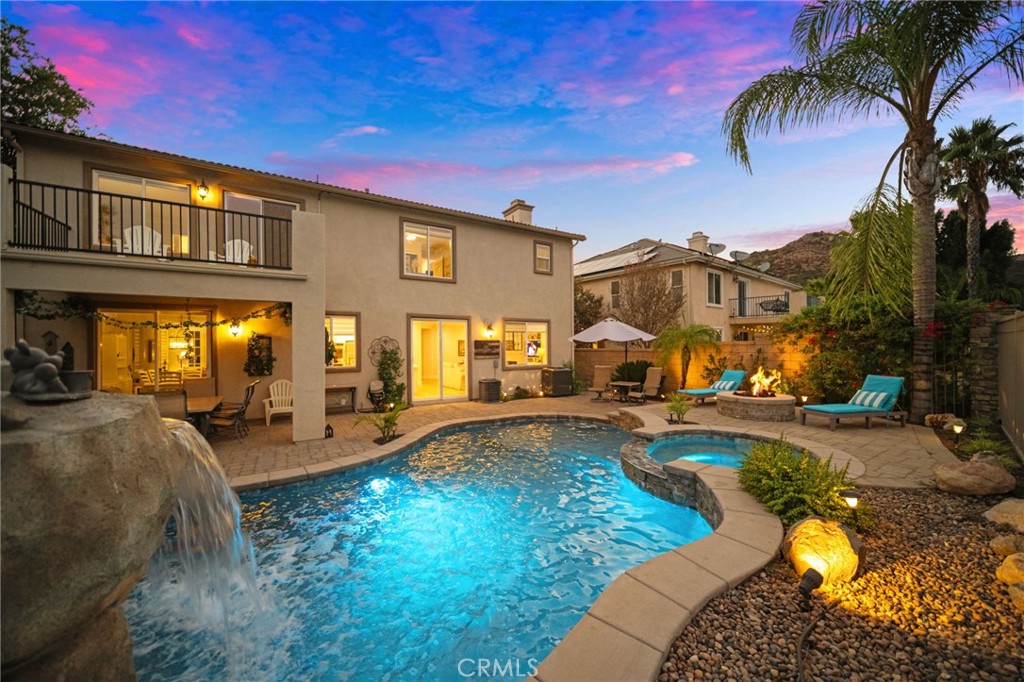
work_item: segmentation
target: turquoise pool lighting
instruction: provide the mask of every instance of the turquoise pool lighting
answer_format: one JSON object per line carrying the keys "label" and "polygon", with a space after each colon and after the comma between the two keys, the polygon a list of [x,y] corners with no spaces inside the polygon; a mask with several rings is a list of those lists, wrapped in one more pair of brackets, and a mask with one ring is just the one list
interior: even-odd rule
{"label": "turquoise pool lighting", "polygon": [[242,494],[243,524],[255,547],[258,586],[272,608],[266,613],[229,614],[226,628],[213,613],[204,624],[180,612],[180,595],[161,593],[144,579],[127,604],[140,680],[408,680],[414,682],[464,680],[485,661],[493,679],[523,679],[556,646],[611,581],[634,565],[711,533],[711,528],[695,510],[665,502],[641,491],[621,473],[618,451],[631,436],[609,425],[582,421],[529,420],[466,427],[431,437],[405,454],[378,465],[299,484]]}

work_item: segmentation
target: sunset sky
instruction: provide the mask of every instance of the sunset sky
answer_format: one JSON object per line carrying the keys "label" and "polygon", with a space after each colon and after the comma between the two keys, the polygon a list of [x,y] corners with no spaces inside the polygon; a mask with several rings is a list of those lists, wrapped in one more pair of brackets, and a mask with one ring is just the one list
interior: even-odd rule
{"label": "sunset sky", "polygon": [[[85,123],[115,141],[495,216],[516,197],[535,205],[534,222],[589,236],[576,250],[578,260],[644,237],[681,243],[696,229],[735,250],[776,247],[808,231],[841,228],[862,197],[869,192],[906,130],[898,120],[882,118],[794,131],[753,143],[751,176],[727,157],[720,128],[724,109],[743,88],[763,74],[790,63],[789,37],[798,2],[566,3],[395,3],[291,2],[55,3],[1,2],[3,17],[28,28],[39,52],[52,58],[60,71],[96,105]],[[977,117],[993,116],[998,124],[1024,125],[1024,92],[993,73],[968,95],[956,117],[939,122],[940,135]],[[1024,209],[1014,196],[993,194],[990,220],[1008,218],[1017,226],[1017,250],[1024,250]]]}

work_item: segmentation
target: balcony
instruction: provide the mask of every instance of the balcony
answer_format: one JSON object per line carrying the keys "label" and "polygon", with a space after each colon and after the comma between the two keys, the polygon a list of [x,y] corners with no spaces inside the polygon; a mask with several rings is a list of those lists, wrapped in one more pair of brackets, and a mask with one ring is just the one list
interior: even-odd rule
{"label": "balcony", "polygon": [[9,246],[61,252],[84,252],[153,259],[157,261],[179,261],[224,264],[283,270],[291,270],[292,220],[110,193],[14,179],[13,184],[13,236]]}
{"label": "balcony", "polygon": [[788,314],[790,310],[790,298],[788,292],[778,295],[738,298],[730,299],[730,317],[758,318],[777,317]]}

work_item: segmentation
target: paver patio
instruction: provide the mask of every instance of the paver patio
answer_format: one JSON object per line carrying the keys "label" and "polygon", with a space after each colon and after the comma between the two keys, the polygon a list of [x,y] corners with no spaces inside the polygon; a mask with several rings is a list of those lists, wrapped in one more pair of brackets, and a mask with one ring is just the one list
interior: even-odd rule
{"label": "paver patio", "polygon": [[[864,463],[866,472],[858,480],[863,486],[916,487],[930,484],[934,467],[941,463],[956,461],[954,457],[941,443],[930,428],[913,425],[902,427],[876,420],[872,429],[866,429],[861,422],[842,423],[832,432],[823,422],[801,426],[796,421],[778,424],[740,420],[719,415],[713,403],[692,408],[685,418],[688,424],[782,434],[792,439],[805,439],[847,452]],[[327,417],[336,434],[329,440],[291,443],[291,423],[286,419],[275,420],[269,428],[261,420],[250,423],[250,435],[242,441],[226,435],[212,438],[211,443],[232,485],[251,488],[254,475],[259,480],[282,480],[283,476],[270,474],[288,472],[288,480],[301,480],[336,468],[332,463],[356,464],[362,455],[378,449],[372,440],[380,434],[368,423],[357,423],[355,414],[338,414]],[[643,411],[648,420],[666,419],[666,410],[662,403],[652,402],[642,407],[614,402],[593,401],[586,395],[568,397],[527,399],[500,403],[465,402],[411,407],[399,417],[399,433],[406,433],[435,424],[457,420],[529,414],[591,415],[601,417],[620,408]]]}

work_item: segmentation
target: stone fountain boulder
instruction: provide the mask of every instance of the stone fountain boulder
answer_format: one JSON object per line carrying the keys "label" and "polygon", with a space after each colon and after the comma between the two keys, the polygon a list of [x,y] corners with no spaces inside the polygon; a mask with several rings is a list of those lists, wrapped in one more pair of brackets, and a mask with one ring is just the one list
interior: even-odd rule
{"label": "stone fountain boulder", "polygon": [[95,393],[90,400],[29,405],[5,394],[2,407],[3,425],[0,484],[3,561],[0,572],[2,675],[9,680],[134,680],[130,635],[120,604],[146,570],[147,562],[160,542],[187,456],[170,434],[152,401],[144,397]]}

